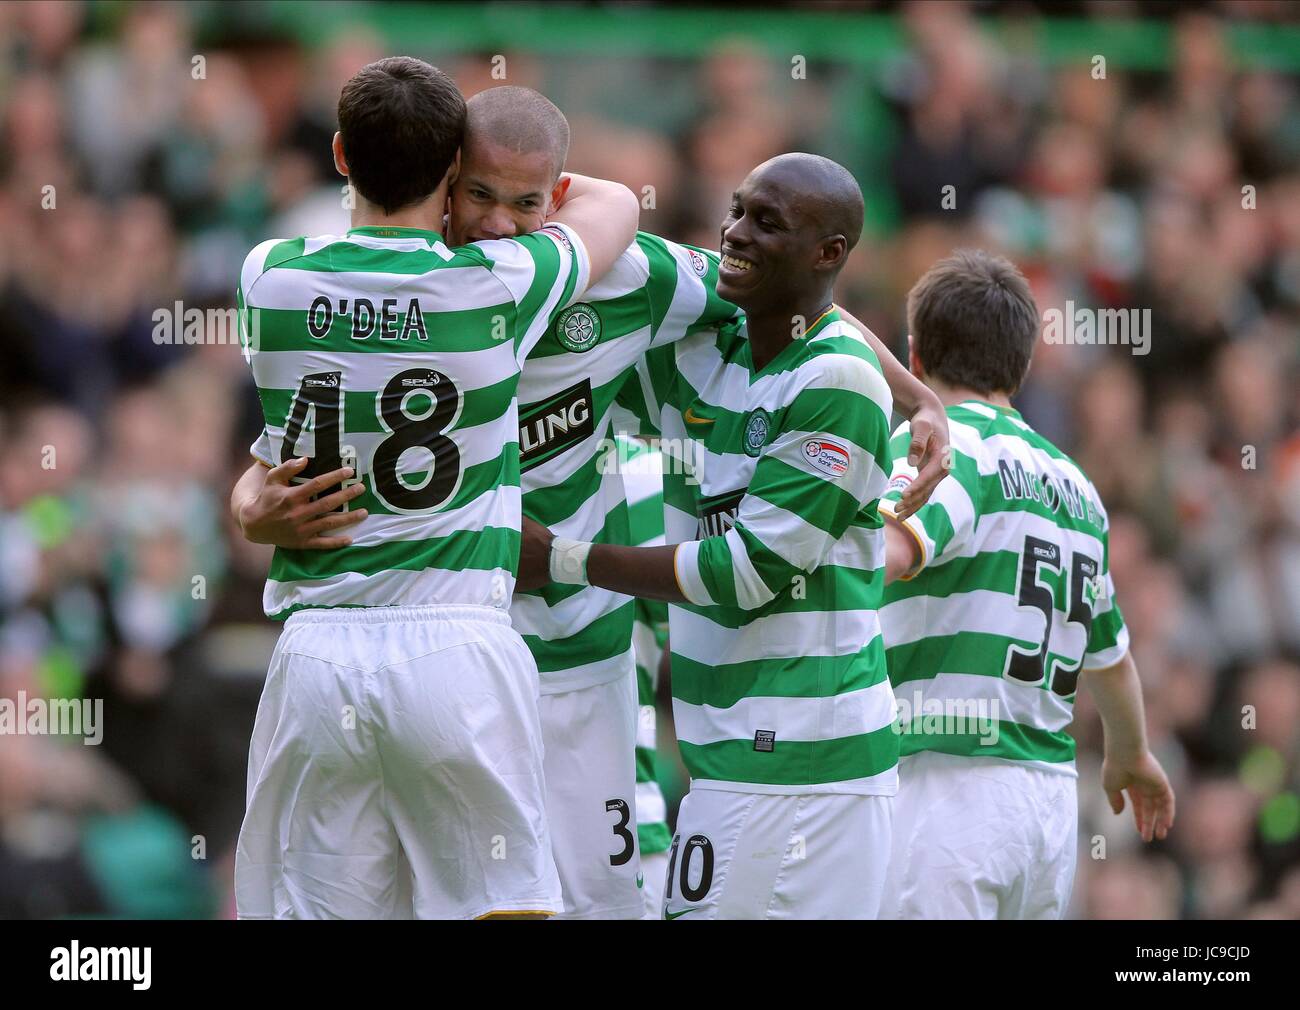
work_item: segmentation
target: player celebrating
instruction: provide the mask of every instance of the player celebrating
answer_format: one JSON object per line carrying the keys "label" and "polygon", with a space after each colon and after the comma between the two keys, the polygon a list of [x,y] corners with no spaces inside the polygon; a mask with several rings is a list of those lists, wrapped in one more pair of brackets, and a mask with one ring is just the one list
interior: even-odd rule
{"label": "player celebrating", "polygon": [[[507,618],[520,530],[516,393],[520,364],[545,333],[550,319],[620,255],[634,235],[639,206],[625,187],[587,180],[575,184],[556,219],[531,236],[451,251],[440,236],[448,189],[458,168],[466,104],[449,77],[420,60],[396,57],[366,66],[342,88],[333,157],[357,196],[348,235],[263,242],[245,261],[239,290],[242,330],[267,425],[253,452],[267,467],[306,455],[311,465],[296,467],[295,507],[335,509],[349,499],[364,512],[349,547],[323,553],[277,548],[264,595],[267,614],[287,621],[273,656],[251,743],[247,811],[236,850],[236,892],[240,917],[469,917],[557,912],[561,899],[545,821],[536,665]],[[307,541],[330,530],[336,520],[327,516],[306,532]],[[331,491],[355,473],[356,487]]]}
{"label": "player celebrating", "polygon": [[[611,411],[615,395],[646,352],[733,317],[738,309],[717,295],[718,256],[641,233],[604,278],[556,318],[529,358],[519,385],[521,477],[524,513],[574,540],[631,544],[622,477],[611,460]],[[644,908],[637,836],[635,746],[638,708],[632,640],[634,603],[628,596],[594,586],[546,585],[515,595],[510,617],[537,659],[541,681],[541,717],[546,756],[547,808],[568,918],[637,918]],[[469,99],[466,145],[460,174],[452,188],[447,231],[453,243],[525,234],[541,226],[550,210],[571,200],[568,176],[561,176],[570,130],[560,110],[532,89],[500,86]],[[331,533],[352,521],[348,514],[319,518],[334,502],[296,512],[277,483],[284,478],[254,468],[241,483],[246,501],[244,531],[253,540],[324,547],[346,544],[346,537],[321,537],[314,524],[327,522]],[[912,415],[923,476],[909,490],[918,505],[941,475],[947,425],[939,400],[890,357],[899,400]]]}
{"label": "player celebrating", "polygon": [[[1174,796],[1162,769],[1146,745],[1141,689],[1108,569],[1108,519],[1097,492],[1076,464],[1025,423],[1009,403],[1028,371],[1040,320],[1028,284],[1011,262],[979,251],[962,251],[938,263],[913,287],[908,300],[911,370],[939,393],[949,413],[954,451],[952,475],[917,514],[888,526],[890,583],[881,616],[891,679],[899,699],[902,756],[891,865],[882,916],[909,918],[1057,918],[1066,910],[1075,868],[1077,806],[1074,740],[1066,733],[1079,681],[1091,689],[1105,729],[1104,787],[1117,814],[1127,790],[1142,839],[1164,838],[1174,820]],[[887,514],[914,472],[905,459],[897,458],[883,509]],[[910,437],[904,425],[892,443],[896,458],[904,455]]]}
{"label": "player celebrating", "polygon": [[[606,276],[558,317],[527,361],[520,383],[519,434],[524,513],[575,538],[623,544],[630,542],[624,488],[615,453],[610,410],[631,369],[647,350],[734,317],[738,309],[716,295],[717,258],[641,232]],[[645,906],[637,824],[635,755],[638,701],[632,636],[634,601],[600,588],[550,585],[515,594],[510,617],[537,660],[540,677],[548,813],[568,918],[641,918]],[[499,86],[471,97],[463,174],[452,191],[448,225],[453,241],[472,241],[527,233],[541,226],[546,208],[567,202],[568,177],[562,174],[569,144],[569,125],[559,108],[534,90]]]}
{"label": "player celebrating", "polygon": [[754,170],[738,189],[723,227],[718,293],[745,309],[748,321],[686,339],[647,358],[644,383],[664,436],[667,547],[637,548],[579,542],[526,523],[521,579],[543,570],[561,584],[591,585],[670,602],[672,686],[678,740],[693,782],[680,810],[665,886],[664,918],[871,918],[876,915],[887,862],[891,798],[897,787],[898,736],[876,613],[884,576],[884,537],[875,502],[885,491],[891,397],[875,353],[832,305],[832,285],[862,229],[864,202],[848,171],[824,158],[798,153],[775,158]]}

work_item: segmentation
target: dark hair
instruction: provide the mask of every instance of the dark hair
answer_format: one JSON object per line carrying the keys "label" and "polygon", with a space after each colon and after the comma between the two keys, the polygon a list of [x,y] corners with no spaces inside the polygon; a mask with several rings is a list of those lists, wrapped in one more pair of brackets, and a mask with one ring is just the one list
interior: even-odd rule
{"label": "dark hair", "polygon": [[908,319],[914,349],[926,373],[950,385],[986,394],[995,392],[1016,393],[1027,373],[1040,326],[1038,311],[1026,278],[1008,259],[979,250],[959,250],[931,267],[909,292],[907,307]]}
{"label": "dark hair", "polygon": [[429,197],[443,180],[462,142],[466,118],[465,102],[454,82],[444,73],[424,61],[409,57],[390,57],[365,66],[343,86],[338,105],[338,121],[350,182],[360,194],[389,214]]}

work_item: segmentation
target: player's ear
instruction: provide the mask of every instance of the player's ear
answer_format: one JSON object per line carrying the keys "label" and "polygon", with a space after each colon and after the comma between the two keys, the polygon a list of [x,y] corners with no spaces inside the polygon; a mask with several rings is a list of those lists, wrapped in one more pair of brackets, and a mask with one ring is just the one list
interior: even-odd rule
{"label": "player's ear", "polygon": [[449,166],[445,178],[447,184],[449,188],[453,185],[459,176],[461,165],[461,148],[458,147],[452,162]]}
{"label": "player's ear", "polygon": [[915,343],[913,335],[908,333],[908,359],[909,371],[918,379],[924,380],[924,371],[920,359],[915,350]]}
{"label": "player's ear", "polygon": [[844,235],[837,234],[823,240],[820,247],[818,260],[814,268],[819,271],[832,270],[839,270],[848,254],[849,246],[847,239]]}
{"label": "player's ear", "polygon": [[339,174],[345,177],[349,176],[349,169],[347,164],[340,132],[336,132],[333,137],[332,144],[332,150],[335,167]]}
{"label": "player's ear", "polygon": [[550,204],[547,210],[546,216],[553,214],[562,206],[566,195],[572,181],[570,176],[562,174],[554,185],[550,195]]}

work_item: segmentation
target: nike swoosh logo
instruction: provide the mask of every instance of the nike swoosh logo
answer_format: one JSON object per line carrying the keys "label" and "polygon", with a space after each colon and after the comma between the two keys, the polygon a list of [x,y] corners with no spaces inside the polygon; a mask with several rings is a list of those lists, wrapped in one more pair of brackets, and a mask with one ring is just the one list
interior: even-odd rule
{"label": "nike swoosh logo", "polygon": [[689,913],[699,910],[698,906],[694,907],[689,907],[677,912],[670,912],[665,909],[664,917],[666,921],[669,921],[677,918]]}
{"label": "nike swoosh logo", "polygon": [[710,424],[715,423],[715,419],[700,417],[694,413],[693,408],[688,408],[684,414],[684,418],[687,423],[702,424]]}

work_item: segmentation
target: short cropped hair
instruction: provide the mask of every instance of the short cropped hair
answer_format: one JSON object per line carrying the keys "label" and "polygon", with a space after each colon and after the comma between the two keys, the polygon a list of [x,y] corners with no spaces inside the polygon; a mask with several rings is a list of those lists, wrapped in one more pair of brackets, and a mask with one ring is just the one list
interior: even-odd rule
{"label": "short cropped hair", "polygon": [[520,154],[542,151],[549,155],[553,165],[553,180],[558,179],[564,167],[570,144],[570,128],[567,119],[558,107],[543,95],[533,89],[519,86],[499,86],[475,94],[467,102],[469,140],[472,144],[481,138]]}

